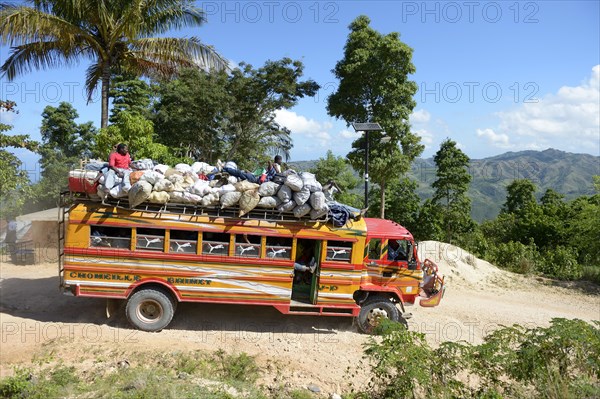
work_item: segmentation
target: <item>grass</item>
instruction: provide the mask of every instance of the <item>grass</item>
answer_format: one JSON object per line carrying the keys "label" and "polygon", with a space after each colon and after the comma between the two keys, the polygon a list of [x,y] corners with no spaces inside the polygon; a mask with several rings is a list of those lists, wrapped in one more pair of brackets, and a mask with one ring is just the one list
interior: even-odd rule
{"label": "grass", "polygon": [[600,267],[598,266],[583,266],[582,275],[581,280],[584,280],[592,282],[596,284],[600,285]]}
{"label": "grass", "polygon": [[237,397],[263,399],[268,398],[256,384],[259,374],[259,369],[255,362],[254,358],[244,353],[234,355],[219,351],[209,354],[197,351],[188,353],[178,352],[148,355],[143,353],[130,355],[131,363],[113,361],[109,362],[95,362],[93,370],[79,371],[73,366],[66,366],[61,363],[51,365],[46,362],[36,362],[32,368],[15,368],[13,376],[0,380],[0,398],[48,399],[70,397],[128,399],[147,398],[179,398],[228,399]]}

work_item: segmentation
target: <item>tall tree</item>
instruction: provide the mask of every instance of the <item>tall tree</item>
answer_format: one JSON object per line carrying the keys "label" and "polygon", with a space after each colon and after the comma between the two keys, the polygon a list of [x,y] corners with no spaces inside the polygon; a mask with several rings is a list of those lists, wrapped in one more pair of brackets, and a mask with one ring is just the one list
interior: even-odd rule
{"label": "tall tree", "polygon": [[157,98],[153,109],[152,120],[156,129],[158,141],[174,149],[179,157],[187,157],[212,163],[222,156],[224,144],[221,138],[221,126],[226,115],[229,104],[226,87],[228,76],[223,73],[208,73],[195,69],[188,69],[181,72],[177,79],[160,82],[157,92]]}
{"label": "tall tree", "polygon": [[335,196],[336,201],[355,207],[362,207],[361,197],[352,191],[358,186],[359,182],[347,160],[340,156],[335,156],[331,150],[328,150],[326,156],[318,159],[315,165],[309,172],[314,173],[319,182],[326,183],[330,180],[334,180],[342,192]]}
{"label": "tall tree", "polygon": [[112,109],[110,114],[109,121],[114,124],[118,122],[121,112],[125,111],[132,115],[139,115],[147,119],[150,117],[150,105],[152,97],[152,91],[150,85],[143,80],[130,73],[125,73],[113,76],[109,93],[109,97],[112,98]]}
{"label": "tall tree", "polygon": [[[381,217],[384,217],[386,184],[392,178],[401,177],[409,170],[411,162],[422,153],[424,147],[420,143],[420,138],[410,131],[409,117],[416,104],[413,97],[417,90],[417,84],[407,77],[416,72],[412,60],[412,49],[400,40],[400,35],[396,32],[384,35],[370,27],[370,18],[361,15],[350,24],[350,32],[345,47],[344,56],[336,65],[333,72],[340,82],[337,91],[329,96],[327,110],[331,116],[344,119],[348,124],[352,122],[378,122],[391,140],[385,143],[380,132],[369,134],[369,172],[371,179],[381,187]],[[352,142],[352,150],[347,156],[355,170],[364,171],[366,143],[364,136]]]}
{"label": "tall tree", "polygon": [[97,130],[91,122],[77,124],[75,120],[80,116],[70,103],[62,102],[58,107],[46,106],[42,114],[42,122],[40,130],[42,138],[42,144],[39,149],[41,160],[42,171],[40,181],[34,185],[35,198],[34,202],[40,207],[55,205],[59,193],[66,188],[69,170],[79,166],[79,159],[92,156],[92,150],[97,134]]}
{"label": "tall tree", "polygon": [[105,128],[108,124],[109,92],[111,73],[124,71],[144,76],[153,75],[173,75],[181,66],[192,67],[197,65],[222,69],[227,68],[227,62],[210,47],[203,44],[196,37],[182,38],[152,37],[178,28],[200,26],[205,22],[205,14],[188,0],[99,0],[93,1],[71,0],[33,0],[30,7],[16,4],[5,4],[0,6],[0,43],[12,46],[11,53],[0,69],[10,80],[22,73],[37,69],[72,65],[82,58],[90,59],[92,63],[87,70],[85,84],[89,101],[100,82],[102,95],[101,127]]}
{"label": "tall tree", "polygon": [[163,82],[160,86],[153,118],[161,142],[172,147],[179,148],[184,152],[178,155],[214,163],[218,158],[238,161],[240,167],[252,168],[278,153],[286,157],[292,145],[290,131],[275,121],[276,110],[291,108],[302,97],[314,95],[319,87],[313,80],[302,81],[303,67],[301,62],[286,58],[277,61],[267,61],[263,67],[255,69],[250,65],[243,64],[229,75],[222,73],[208,73],[197,70],[188,70],[181,73],[179,79]]}
{"label": "tall tree", "polygon": [[440,224],[445,234],[445,241],[451,243],[455,235],[472,230],[474,223],[470,216],[471,208],[471,201],[467,194],[468,189],[472,178],[468,171],[469,157],[458,148],[453,140],[447,138],[441,145],[434,157],[434,161],[436,165],[436,180],[431,184],[435,191],[432,200],[432,204],[440,209]]}
{"label": "tall tree", "polygon": [[304,64],[300,61],[291,59],[286,57],[275,61],[268,60],[262,67],[255,69],[250,64],[241,63],[239,68],[234,70],[228,82],[228,93],[231,99],[231,107],[226,122],[224,139],[227,144],[227,159],[244,154],[260,161],[266,161],[265,156],[282,155],[284,159],[289,158],[289,151],[292,147],[291,132],[285,127],[279,125],[275,120],[275,111],[292,108],[300,98],[314,96],[319,88],[318,84],[311,79],[300,81],[304,73]]}
{"label": "tall tree", "polygon": [[512,213],[518,213],[524,211],[529,207],[536,204],[536,200],[534,195],[537,189],[534,183],[527,179],[516,179],[507,186],[507,197],[502,209],[503,212]]}
{"label": "tall tree", "polygon": [[[26,200],[30,181],[27,172],[21,168],[22,162],[15,154],[7,150],[8,147],[17,148],[23,148],[33,151],[37,151],[39,144],[35,141],[30,140],[29,135],[8,135],[4,133],[11,130],[13,126],[0,122],[0,218],[7,219],[16,216]],[[18,113],[15,102],[0,100],[0,113]]]}

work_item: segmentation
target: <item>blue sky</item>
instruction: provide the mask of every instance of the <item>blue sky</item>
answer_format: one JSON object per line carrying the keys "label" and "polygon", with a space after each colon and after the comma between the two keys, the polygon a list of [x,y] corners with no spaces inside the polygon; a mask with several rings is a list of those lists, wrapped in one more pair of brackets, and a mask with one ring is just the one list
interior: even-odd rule
{"label": "blue sky", "polygon": [[[337,155],[346,155],[356,134],[344,122],[329,117],[326,112],[326,98],[338,85],[330,70],[342,56],[350,22],[361,14],[369,16],[373,27],[383,33],[399,31],[402,40],[414,49],[413,61],[417,71],[411,78],[420,86],[411,123],[426,147],[423,157],[432,156],[446,137],[453,138],[470,158],[481,158],[509,151],[554,148],[570,152],[600,155],[600,10],[598,1],[515,1],[499,2],[460,1],[454,2],[384,1],[203,1],[196,3],[207,12],[208,23],[199,29],[172,32],[178,36],[197,36],[234,62],[244,61],[258,67],[266,61],[289,57],[302,60],[305,66],[305,77],[315,79],[322,87],[317,97],[304,99],[293,109],[277,113],[277,120],[292,130],[294,142],[291,161],[315,159],[323,156],[329,148]],[[80,113],[80,123],[90,120],[99,126],[100,106],[98,101],[86,105],[83,84],[86,61],[76,67],[32,72],[9,83],[4,77],[0,83],[0,97],[18,102],[19,115],[0,114],[1,121],[14,124],[13,132],[39,138],[40,115],[46,105],[57,106],[60,101],[71,101]],[[33,174],[35,158],[23,151],[22,157]],[[8,57],[8,48],[1,47],[0,62]]]}

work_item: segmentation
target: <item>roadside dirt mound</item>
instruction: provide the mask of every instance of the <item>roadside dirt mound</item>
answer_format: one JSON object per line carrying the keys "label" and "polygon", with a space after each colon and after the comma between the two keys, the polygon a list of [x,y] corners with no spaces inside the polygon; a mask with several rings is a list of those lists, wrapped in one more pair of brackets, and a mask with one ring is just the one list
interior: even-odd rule
{"label": "roadside dirt mound", "polygon": [[424,241],[419,243],[418,251],[420,260],[430,259],[438,265],[440,273],[445,277],[445,281],[453,286],[468,287],[475,287],[480,289],[504,287],[510,279],[513,283],[521,277],[514,274],[500,269],[488,262],[479,258],[459,247],[449,244],[436,241]]}

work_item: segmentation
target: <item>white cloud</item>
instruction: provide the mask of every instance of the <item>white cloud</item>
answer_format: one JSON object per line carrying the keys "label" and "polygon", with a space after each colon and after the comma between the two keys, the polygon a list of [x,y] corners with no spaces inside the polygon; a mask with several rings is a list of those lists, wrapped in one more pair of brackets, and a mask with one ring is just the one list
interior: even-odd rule
{"label": "white cloud", "polygon": [[438,120],[432,120],[430,112],[424,109],[419,109],[410,114],[410,121],[413,125],[412,132],[421,137],[421,142],[425,147],[425,151],[432,149],[435,145],[435,134],[432,132],[439,130],[439,126],[442,122]]}
{"label": "white cloud", "polygon": [[299,138],[304,138],[312,140],[314,144],[318,144],[318,146],[329,147],[332,139],[331,135],[328,131],[334,126],[329,122],[320,122],[313,119],[309,119],[292,111],[282,109],[275,112],[275,121],[282,126],[287,127],[291,131],[293,136],[302,136]]}
{"label": "white cloud", "polygon": [[13,112],[7,111],[1,107],[0,112],[0,123],[11,124],[17,119],[18,115],[16,112]]}
{"label": "white cloud", "polygon": [[487,128],[485,129],[477,129],[477,136],[480,137],[486,138],[490,144],[494,145],[500,148],[511,148],[510,140],[508,135],[504,134],[499,134],[495,133],[493,129]]}
{"label": "white cloud", "polygon": [[600,145],[600,64],[592,68],[591,76],[577,87],[563,86],[554,94],[548,94],[535,103],[527,103],[512,111],[500,112],[496,114],[500,119],[499,125],[493,129],[477,129],[477,135],[500,148],[508,144],[508,136],[514,148],[538,148],[542,149],[550,147],[569,151],[599,153]]}
{"label": "white cloud", "polygon": [[338,133],[338,136],[341,138],[354,141],[355,140],[360,137],[362,133],[354,131],[348,130],[349,129],[344,129]]}
{"label": "white cloud", "polygon": [[432,133],[427,129],[417,129],[412,131],[414,132],[414,133],[421,137],[421,142],[427,149],[431,147],[433,145],[434,141],[434,134]]}
{"label": "white cloud", "polygon": [[429,112],[423,109],[419,109],[419,110],[413,112],[410,117],[410,121],[414,123],[426,123],[430,121],[431,116]]}

